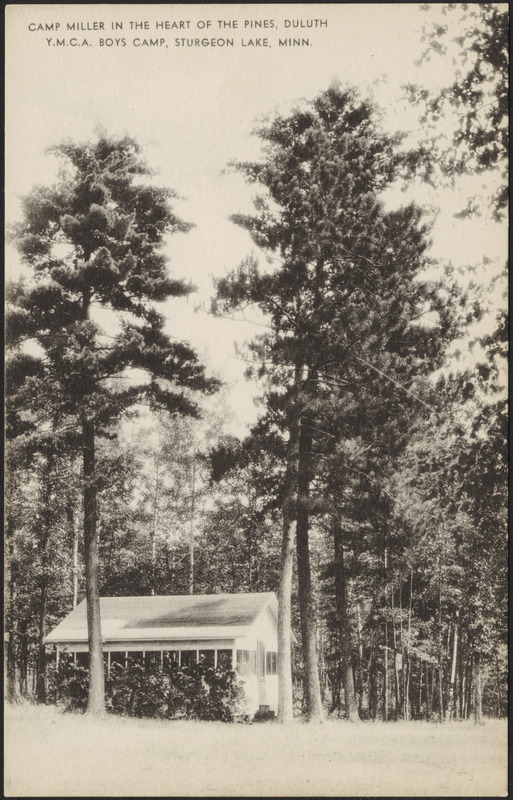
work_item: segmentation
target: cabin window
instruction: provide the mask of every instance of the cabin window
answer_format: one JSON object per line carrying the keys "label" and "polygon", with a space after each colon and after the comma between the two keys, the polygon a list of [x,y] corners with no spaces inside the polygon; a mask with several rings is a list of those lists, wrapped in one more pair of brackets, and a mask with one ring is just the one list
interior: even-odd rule
{"label": "cabin window", "polygon": [[181,650],[181,667],[191,667],[197,663],[197,654],[196,650]]}
{"label": "cabin window", "polygon": [[219,649],[217,652],[217,666],[227,670],[233,668],[232,663],[232,649]]}
{"label": "cabin window", "polygon": [[241,650],[237,650],[237,671],[242,675],[256,675],[256,651]]}
{"label": "cabin window", "polygon": [[266,656],[266,674],[271,675],[277,675],[277,653],[272,651],[267,651]]}

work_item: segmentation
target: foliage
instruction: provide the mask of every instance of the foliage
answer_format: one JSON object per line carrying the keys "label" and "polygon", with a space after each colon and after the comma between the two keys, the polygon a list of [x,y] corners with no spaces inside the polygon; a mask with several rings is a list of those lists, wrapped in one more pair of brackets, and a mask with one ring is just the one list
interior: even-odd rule
{"label": "foliage", "polygon": [[198,587],[207,594],[216,591],[233,592],[276,591],[279,582],[280,540],[278,533],[280,522],[278,494],[281,482],[281,469],[274,453],[266,452],[258,443],[256,437],[249,436],[229,456],[227,443],[222,443],[211,456],[212,482],[210,489],[211,507],[205,512],[203,533],[198,551],[197,574]]}
{"label": "foliage", "polygon": [[214,392],[219,381],[207,379],[194,351],[184,342],[172,341],[165,331],[165,317],[156,310],[154,303],[187,294],[193,288],[167,274],[167,259],[162,250],[167,234],[187,231],[191,227],[174,215],[169,202],[177,195],[146,182],[151,174],[141,157],[139,145],[131,138],[111,139],[101,134],[97,142],[78,145],[66,141],[52,150],[63,166],[56,186],[35,188],[23,202],[24,218],[12,234],[23,259],[32,271],[30,284],[20,282],[9,287],[9,310],[6,320],[6,338],[10,349],[8,399],[9,436],[28,436],[36,449],[47,435],[83,458],[83,515],[91,674],[89,707],[92,713],[103,714],[103,687],[97,532],[97,496],[99,480],[95,452],[98,436],[115,436],[114,426],[128,409],[143,401],[178,415],[198,415],[194,392]]}
{"label": "foliage", "polygon": [[[507,5],[500,3],[449,3],[442,6],[444,22],[425,25],[422,38],[428,43],[420,61],[429,61],[452,54],[456,65],[454,81],[437,93],[431,93],[422,87],[411,85],[406,86],[411,101],[423,109],[419,123],[431,134],[422,143],[416,169],[424,172],[424,176],[433,181],[437,173],[451,177],[465,173],[477,174],[488,171],[496,171],[500,185],[490,199],[491,210],[496,219],[503,217],[508,199],[507,168],[508,146],[508,122],[509,22]],[[451,120],[451,115],[455,118],[449,135],[436,131],[440,119]],[[464,216],[477,210],[478,204],[475,198],[470,198],[466,210],[459,215]]]}
{"label": "foliage", "polygon": [[[335,512],[360,521],[367,510],[368,522],[379,523],[371,544],[375,553],[383,549],[388,505],[383,500],[383,479],[406,444],[412,421],[438,402],[427,380],[430,373],[441,366],[448,343],[474,314],[448,272],[436,283],[425,276],[433,266],[427,254],[429,229],[421,209],[413,204],[387,211],[380,195],[400,174],[399,138],[387,136],[380,128],[376,110],[354,90],[333,87],[286,116],[278,116],[256,131],[265,144],[262,161],[236,165],[249,181],[260,187],[253,215],[234,215],[234,222],[248,230],[257,246],[265,253],[269,266],[262,268],[254,258],[248,259],[232,274],[218,282],[217,306],[226,311],[254,302],[270,317],[271,333],[260,336],[251,346],[260,367],[258,376],[266,378],[266,430],[288,440],[291,451],[297,450],[297,466],[290,457],[282,474],[291,473],[292,499],[297,527],[298,576],[306,675],[314,675],[313,594],[308,537],[315,515]],[[283,442],[274,453],[286,454]]]}
{"label": "foliage", "polygon": [[[40,670],[44,668],[44,659],[38,667],[37,660],[43,656],[42,640],[49,628],[58,622],[62,615],[62,609],[71,607],[74,591],[73,547],[76,535],[75,515],[80,488],[76,462],[63,452],[55,451],[50,438],[37,452],[26,449],[19,440],[7,443],[5,497],[6,503],[5,570],[6,589],[5,602],[8,642],[8,690],[10,695],[26,694],[31,683],[28,676],[38,673],[38,688]],[[44,690],[41,686],[37,691],[43,698]]]}
{"label": "foliage", "polygon": [[[129,659],[126,668],[113,663],[106,684],[106,706],[110,713],[143,718],[192,719],[229,722],[247,718],[242,684],[235,671],[219,666],[214,669],[201,662],[195,665],[180,667],[174,663],[168,663],[163,666],[153,666],[151,670]],[[71,655],[62,654],[58,666],[52,673],[52,689],[58,704],[66,710],[85,710],[87,703],[88,681],[88,669],[74,664]]]}
{"label": "foliage", "polygon": [[53,667],[49,672],[49,682],[50,696],[54,696],[58,705],[62,707],[67,711],[85,711],[87,706],[89,675],[89,671],[86,667],[75,665],[73,662],[72,657],[62,654],[59,660],[58,667]]}
{"label": "foliage", "polygon": [[[105,430],[111,420],[118,419],[121,410],[146,395],[173,412],[194,413],[194,405],[178,387],[213,391],[218,382],[206,380],[194,353],[185,343],[171,342],[164,330],[165,318],[154,309],[153,302],[187,294],[192,288],[168,276],[162,246],[168,233],[185,232],[191,227],[174,216],[168,202],[177,194],[142,183],[150,174],[140,156],[140,148],[133,139],[112,140],[105,137],[92,144],[76,145],[68,141],[52,150],[62,163],[61,182],[52,187],[37,187],[24,201],[25,220],[14,229],[14,240],[24,260],[33,269],[31,285],[19,283],[9,287],[10,310],[7,319],[7,339],[14,349],[29,339],[37,342],[46,358],[31,357],[16,348],[10,360],[10,385],[14,409],[19,407],[28,426],[27,411],[33,406],[40,386],[40,401],[54,400],[53,412],[93,415],[99,430]],[[116,335],[110,336],[95,319],[95,307],[113,311],[118,318]],[[150,378],[127,380],[128,367],[142,369]]]}
{"label": "foliage", "polygon": [[[194,545],[194,587],[196,592],[277,590],[280,577],[280,532],[287,493],[287,441],[301,431],[294,512],[305,521],[319,644],[319,668],[325,706],[340,714],[344,708],[343,663],[351,662],[361,718],[468,718],[473,708],[475,658],[481,659],[484,713],[506,713],[507,563],[506,559],[507,407],[503,390],[507,335],[505,316],[494,331],[471,342],[479,356],[472,371],[448,376],[447,344],[482,315],[484,306],[459,291],[450,267],[436,283],[427,274],[435,266],[427,256],[429,228],[416,205],[389,211],[379,195],[404,168],[397,138],[382,135],[374,109],[351,90],[331,89],[287,115],[264,123],[257,132],[266,146],[261,161],[237,166],[259,192],[253,215],[236,215],[233,220],[247,230],[268,261],[262,266],[252,257],[218,284],[217,306],[225,310],[253,301],[270,319],[270,332],[252,343],[254,370],[264,385],[264,414],[245,442],[221,437],[220,418],[197,421],[194,389],[213,390],[189,347],[167,340],[163,319],[152,304],[188,290],[168,277],[162,250],[167,233],[185,232],[188,226],[175,218],[168,203],[175,195],[142,184],[149,177],[132,140],[62,147],[63,172],[56,188],[38,187],[25,204],[26,218],[15,234],[23,257],[34,268],[31,281],[9,288],[7,388],[6,575],[8,694],[34,695],[46,666],[39,660],[43,635],[84,595],[84,560],[77,520],[85,511],[79,467],[83,416],[94,419],[96,443],[95,492],[101,595],[182,594],[190,587],[190,546]],[[107,701],[111,712],[141,717],[232,719],[242,714],[235,673],[200,666],[179,670],[170,664],[149,673],[136,663],[107,679]],[[478,142],[476,125],[491,125],[481,92],[500,91],[501,64],[492,83],[483,81],[494,52],[479,32],[501,24],[502,7],[479,4],[461,9],[476,28],[469,31],[471,75],[449,90],[428,113],[441,114],[447,105],[470,103],[471,113],[441,168],[454,174],[470,165],[477,172],[501,164],[502,118],[497,117],[497,135]],[[87,703],[88,672],[63,660],[54,680],[62,706],[84,710]],[[294,704],[304,711],[303,657],[297,647]],[[148,425],[136,432],[125,411],[151,403]],[[335,580],[343,559],[346,629],[343,637]],[[292,623],[302,644],[297,594],[293,583]],[[334,552],[334,521],[341,525],[341,552]],[[110,332],[103,328],[104,312],[118,320]],[[433,49],[448,33],[437,31],[427,43]]]}

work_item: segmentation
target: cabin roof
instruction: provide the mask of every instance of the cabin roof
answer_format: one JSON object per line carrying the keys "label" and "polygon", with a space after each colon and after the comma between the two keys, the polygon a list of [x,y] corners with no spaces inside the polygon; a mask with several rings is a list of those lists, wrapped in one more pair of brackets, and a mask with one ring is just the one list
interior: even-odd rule
{"label": "cabin roof", "polygon": [[[222,627],[225,635],[241,635],[243,629],[249,627],[264,609],[268,608],[275,622],[277,618],[277,599],[273,592],[257,593],[163,596],[105,597],[100,600],[103,638],[111,640],[144,639],[156,639],[171,637],[181,638],[185,636],[204,635],[207,630],[219,634]],[[46,638],[47,642],[66,642],[87,640],[86,603],[84,599]]]}

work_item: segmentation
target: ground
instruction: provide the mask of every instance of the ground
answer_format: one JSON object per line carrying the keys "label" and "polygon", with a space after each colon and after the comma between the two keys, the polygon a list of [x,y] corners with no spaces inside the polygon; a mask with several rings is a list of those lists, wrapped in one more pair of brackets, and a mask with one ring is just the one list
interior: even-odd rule
{"label": "ground", "polygon": [[176,721],[142,720],[114,717],[98,720],[82,715],[60,713],[51,707],[7,706],[5,713],[5,797],[43,797],[238,796],[336,796],[341,797],[507,796],[507,722],[490,720],[480,727],[469,723],[350,723],[334,719],[316,727],[298,722],[287,728],[271,722],[251,725]]}

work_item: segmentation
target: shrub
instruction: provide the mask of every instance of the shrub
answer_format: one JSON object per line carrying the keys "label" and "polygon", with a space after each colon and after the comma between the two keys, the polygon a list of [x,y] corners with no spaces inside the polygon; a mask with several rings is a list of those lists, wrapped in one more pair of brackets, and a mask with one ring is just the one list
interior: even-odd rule
{"label": "shrub", "polygon": [[108,710],[118,714],[140,717],[161,718],[166,717],[168,682],[165,675],[160,670],[155,674],[146,672],[142,665],[130,664],[125,668],[114,665],[111,669],[111,673],[106,682],[106,703]]}
{"label": "shrub", "polygon": [[[179,667],[173,663],[147,671],[142,665],[129,662],[125,668],[114,663],[106,680],[106,707],[111,713],[128,716],[153,718],[214,720],[229,722],[238,719],[247,721],[244,692],[237,673],[230,669],[207,667],[203,662],[187,667]],[[51,685],[57,703],[66,710],[85,710],[87,705],[88,669],[74,665],[71,656],[63,654],[57,668],[53,670]]]}
{"label": "shrub", "polygon": [[189,715],[193,718],[204,720],[232,721],[237,718],[245,718],[245,700],[242,686],[237,675],[234,671],[220,667],[215,668],[209,667],[201,662],[188,669],[190,680],[187,687],[187,694]]}
{"label": "shrub", "polygon": [[68,711],[80,710],[83,711],[87,708],[89,674],[89,670],[85,667],[77,666],[73,663],[73,657],[69,654],[63,653],[60,658],[58,667],[51,670],[49,676],[49,687],[56,700],[56,704]]}

